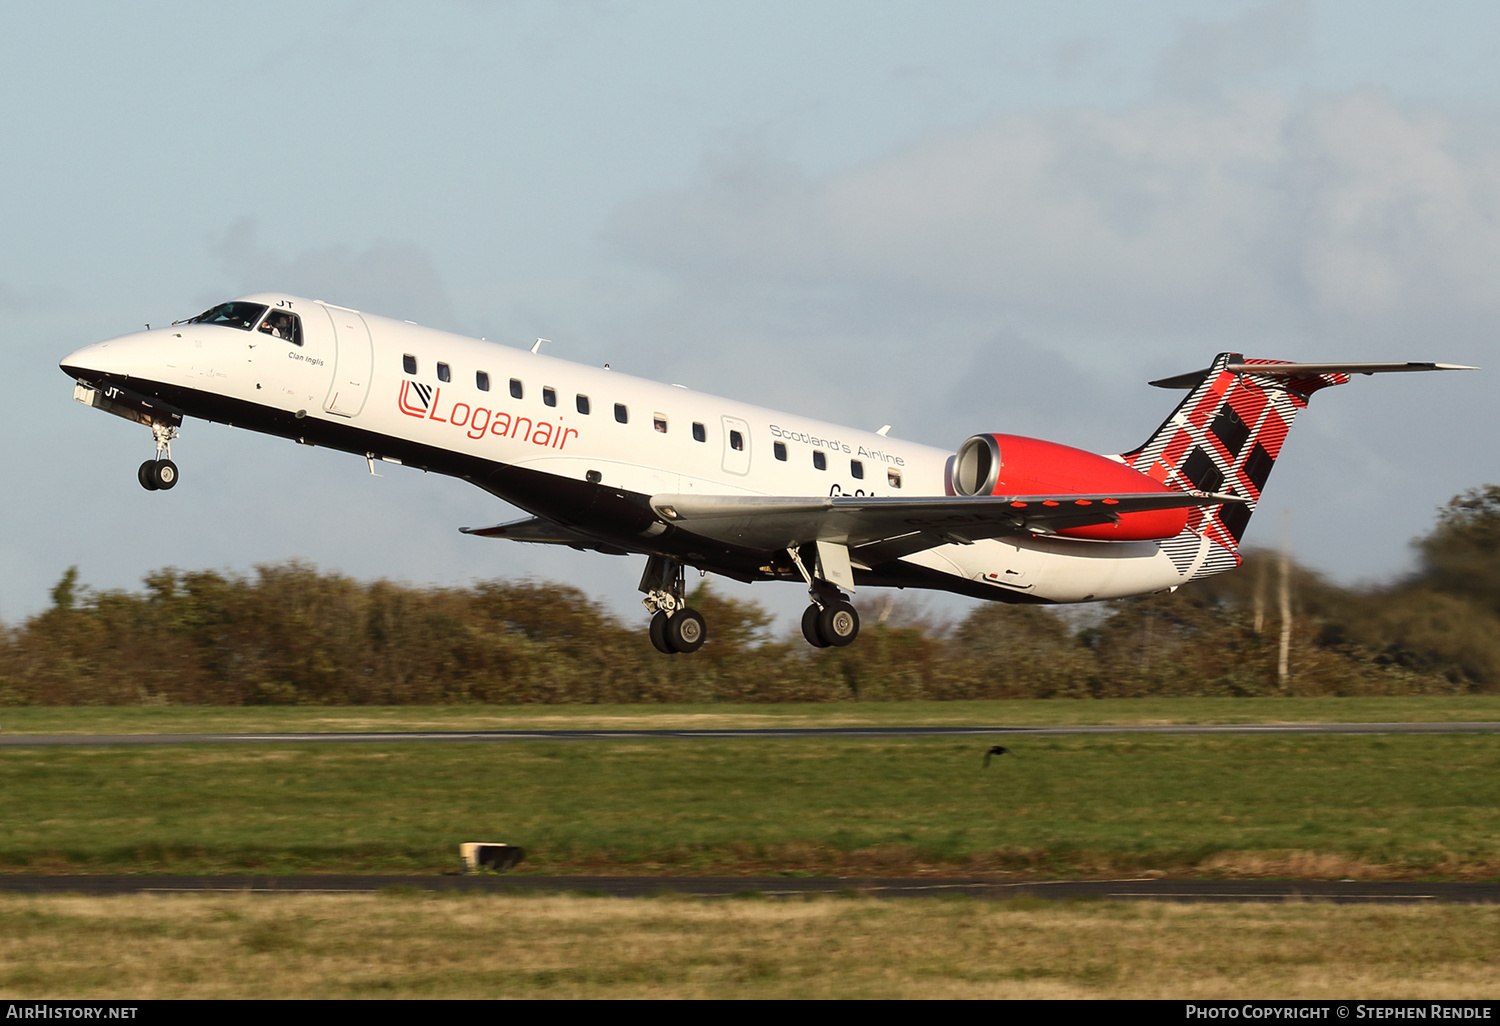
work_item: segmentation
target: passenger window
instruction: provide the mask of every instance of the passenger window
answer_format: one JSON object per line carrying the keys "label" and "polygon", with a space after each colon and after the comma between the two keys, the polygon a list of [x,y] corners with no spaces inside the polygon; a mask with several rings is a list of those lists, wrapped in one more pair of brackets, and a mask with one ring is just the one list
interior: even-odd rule
{"label": "passenger window", "polygon": [[451,371],[448,363],[439,362],[437,365],[437,374],[438,380],[446,383],[451,381]]}
{"label": "passenger window", "polygon": [[590,401],[588,396],[579,393],[576,398],[576,406],[578,414],[587,415],[590,413]]}
{"label": "passenger window", "polygon": [[476,371],[476,384],[478,389],[486,392],[490,390],[490,382],[488,373],[483,371]]}
{"label": "passenger window", "polygon": [[816,450],[813,453],[813,464],[816,469],[822,471],[827,469],[826,456],[824,452]]}
{"label": "passenger window", "polygon": [[778,441],[773,444],[773,451],[776,459],[783,462],[787,460],[787,450],[784,442]]}
{"label": "passenger window", "polygon": [[300,320],[296,315],[288,311],[272,309],[265,317],[258,330],[275,338],[282,339],[300,347],[303,343]]}
{"label": "passenger window", "polygon": [[510,379],[510,393],[512,398],[519,399],[523,398],[523,388],[520,379]]}
{"label": "passenger window", "polygon": [[628,422],[628,411],[626,405],[618,403],[614,405],[614,415],[617,422],[624,424]]}
{"label": "passenger window", "polygon": [[692,427],[692,435],[695,441],[700,442],[706,442],[706,430],[704,424],[697,422],[693,422]]}
{"label": "passenger window", "polygon": [[729,431],[729,440],[731,449],[738,451],[743,451],[744,447],[744,442],[742,433],[736,430]]}
{"label": "passenger window", "polygon": [[555,407],[557,404],[557,398],[555,389],[549,386],[544,386],[542,393],[544,404],[550,407]]}
{"label": "passenger window", "polygon": [[851,474],[854,479],[864,479],[864,473],[862,461],[856,460],[851,460]]}
{"label": "passenger window", "polygon": [[665,415],[660,413],[653,414],[653,427],[657,432],[665,434],[667,431],[667,419]]}
{"label": "passenger window", "polygon": [[901,486],[901,476],[899,471],[893,470],[888,470],[888,483],[890,487],[899,489]]}
{"label": "passenger window", "polygon": [[415,375],[417,372],[417,360],[415,356],[411,354],[403,354],[403,368],[405,373],[409,375]]}

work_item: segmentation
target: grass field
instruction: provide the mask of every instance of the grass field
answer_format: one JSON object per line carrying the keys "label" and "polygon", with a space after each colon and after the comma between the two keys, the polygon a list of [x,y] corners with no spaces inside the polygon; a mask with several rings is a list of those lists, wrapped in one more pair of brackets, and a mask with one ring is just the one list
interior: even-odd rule
{"label": "grass field", "polygon": [[0,896],[0,998],[673,998],[1019,998],[1494,999],[1500,908],[1489,906],[1202,905],[953,901],[822,898],[810,900],[615,900],[575,896],[387,895]]}
{"label": "grass field", "polygon": [[1500,741],[1491,734],[1216,736],[1106,735],[1006,739],[1013,752],[982,768],[985,738],[649,740],[579,742],[22,748],[0,749],[0,870],[12,872],[214,872],[377,871],[442,872],[455,866],[457,844],[471,840],[520,843],[530,854],[521,871],[540,873],[833,873],[1062,876],[1166,875],[1491,878],[1500,875]]}
{"label": "grass field", "polygon": [[[460,841],[501,839],[529,849],[522,872],[1043,876],[1279,876],[1383,878],[1500,876],[1500,736],[1461,735],[1115,736],[1007,737],[1012,753],[980,766],[989,738],[841,738],[176,746],[0,749],[0,872],[451,872]],[[858,898],[617,900],[580,896],[386,893],[375,895],[0,896],[0,998],[694,997],[1363,998],[1494,999],[1500,908],[1480,906],[1189,905]],[[0,709],[5,734],[886,725],[1500,720],[1500,697],[1461,698],[1061,701],[776,706]]]}
{"label": "grass field", "polygon": [[454,706],[341,707],[307,706],[207,707],[132,706],[124,707],[0,707],[0,728],[7,734],[149,733],[413,730],[459,730],[759,727],[763,726],[958,725],[1033,726],[1091,724],[1305,722],[1500,721],[1500,695],[1350,698],[1196,698],[918,702],[850,702],[821,704]]}

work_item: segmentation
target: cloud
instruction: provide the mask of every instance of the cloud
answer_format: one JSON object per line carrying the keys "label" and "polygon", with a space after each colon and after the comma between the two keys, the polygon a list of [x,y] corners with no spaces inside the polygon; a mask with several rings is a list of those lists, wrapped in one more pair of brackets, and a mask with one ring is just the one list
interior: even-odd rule
{"label": "cloud", "polygon": [[611,236],[620,250],[677,278],[689,289],[727,294],[776,293],[815,302],[969,312],[1075,339],[1218,338],[1231,343],[1290,337],[1386,339],[1439,330],[1473,335],[1500,314],[1500,148],[1488,131],[1447,112],[1408,108],[1374,89],[1290,98],[1268,91],[1238,93],[1196,102],[1159,96],[1119,112],[1086,107],[1022,111],[932,135],[880,159],[818,178],[751,152],[715,157],[689,187],[642,197],[618,211]]}
{"label": "cloud", "polygon": [[412,319],[437,326],[452,327],[456,320],[451,300],[428,253],[409,243],[379,239],[361,252],[342,245],[306,251],[284,259],[259,240],[256,220],[242,217],[208,245],[211,252],[243,292],[285,291],[394,317]]}
{"label": "cloud", "polygon": [[1163,52],[1157,66],[1156,84],[1165,94],[1180,96],[1196,96],[1235,86],[1258,73],[1289,64],[1303,54],[1308,31],[1309,13],[1307,0],[1279,0],[1249,8],[1241,17],[1223,22],[1186,21],[1177,41]]}

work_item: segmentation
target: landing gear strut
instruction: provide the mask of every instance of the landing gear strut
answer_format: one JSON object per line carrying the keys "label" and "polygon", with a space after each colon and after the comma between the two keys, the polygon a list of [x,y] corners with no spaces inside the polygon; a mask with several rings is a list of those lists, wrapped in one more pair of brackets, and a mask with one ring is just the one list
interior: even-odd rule
{"label": "landing gear strut", "polygon": [[687,607],[685,601],[684,567],[680,561],[668,556],[652,555],[649,560],[638,589],[647,595],[642,604],[653,614],[650,626],[650,637],[654,647],[664,654],[692,653],[701,648],[707,637],[706,623],[701,614]]}
{"label": "landing gear strut", "polygon": [[175,486],[180,476],[177,465],[170,458],[170,441],[178,435],[178,428],[152,422],[151,426],[156,444],[156,457],[141,464],[138,470],[138,481],[146,490],[168,490]]}

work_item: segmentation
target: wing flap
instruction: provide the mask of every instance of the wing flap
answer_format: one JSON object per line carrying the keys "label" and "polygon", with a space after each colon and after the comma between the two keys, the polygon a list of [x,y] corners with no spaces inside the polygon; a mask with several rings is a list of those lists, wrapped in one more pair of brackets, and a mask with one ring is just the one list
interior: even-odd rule
{"label": "wing flap", "polygon": [[628,550],[601,540],[587,534],[541,518],[534,517],[481,528],[461,527],[461,533],[488,538],[499,538],[529,543],[566,545],[575,549],[597,551],[605,554],[620,555],[628,554]]}
{"label": "wing flap", "polygon": [[1112,523],[1125,513],[1244,502],[1240,497],[1208,493],[1156,492],[1132,494],[945,497],[792,497],[661,495],[651,498],[651,507],[663,520],[692,533],[727,544],[772,552],[819,541],[845,545],[859,556],[861,547],[869,547],[868,556],[888,559],[944,544],[967,544],[978,540],[1018,534],[1050,534],[1062,529]]}

